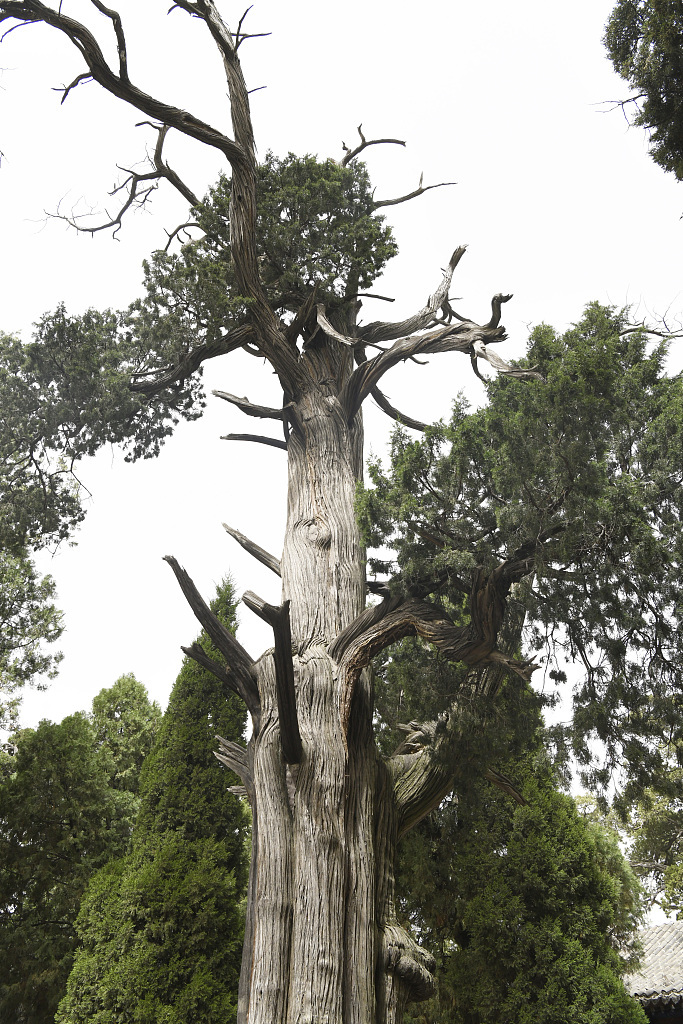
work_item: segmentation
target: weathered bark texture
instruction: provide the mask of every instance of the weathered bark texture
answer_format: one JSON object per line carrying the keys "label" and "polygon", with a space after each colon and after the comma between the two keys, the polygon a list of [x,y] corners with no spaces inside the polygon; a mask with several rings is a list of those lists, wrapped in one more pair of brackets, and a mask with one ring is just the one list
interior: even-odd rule
{"label": "weathered bark texture", "polygon": [[[230,238],[237,293],[248,300],[245,321],[210,345],[199,345],[173,366],[133,384],[133,391],[151,396],[188,377],[205,360],[243,347],[267,360],[282,385],[282,409],[258,405],[224,391],[216,394],[248,415],[282,421],[284,439],[254,435],[227,435],[285,448],[289,469],[287,528],[281,559],[230,527],[230,535],[282,578],[282,604],[275,608],[250,593],[245,603],[274,627],[274,647],[254,661],[216,619],[183,569],[168,558],[184,593],[226,664],[217,664],[196,644],[186,650],[244,700],[252,716],[253,732],[246,752],[223,740],[218,758],[241,777],[253,811],[253,845],[238,1016],[241,1024],[400,1024],[407,1000],[425,998],[433,989],[433,959],[398,925],[393,882],[399,838],[444,798],[470,757],[456,709],[438,722],[416,727],[391,760],[380,758],[373,739],[372,658],[396,640],[415,634],[464,664],[529,674],[531,668],[497,649],[509,589],[531,570],[539,538],[509,557],[494,572],[472,574],[469,627],[459,628],[426,601],[385,596],[380,604],[366,610],[365,557],[354,513],[354,496],[362,471],[362,403],[372,395],[387,414],[419,429],[424,425],[397,412],[378,388],[383,375],[396,364],[420,354],[459,352],[514,376],[538,376],[512,367],[489,350],[506,336],[500,324],[501,306],[510,296],[494,296],[490,321],[482,326],[454,312],[448,299],[452,275],[465,250],[456,248],[438,287],[418,313],[399,322],[356,325],[358,280],[347,280],[343,311],[328,315],[314,289],[288,324],[281,321],[269,304],[257,260],[256,161],[248,95],[237,54],[241,24],[234,36],[220,17],[214,0],[179,0],[172,6],[203,22],[223,61],[230,98],[233,138],[187,112],[153,98],[130,82],[122,19],[98,0],[91,0],[114,32],[119,68],[111,67],[91,30],[42,0],[0,0],[0,22],[44,23],[63,33],[79,51],[87,68],[63,93],[89,78],[158,123],[159,139],[150,174],[133,176],[128,206],[134,201],[139,183],[166,177],[186,198],[195,199],[162,159],[163,140],[171,128],[224,153],[231,172]],[[341,161],[344,167],[368,146],[393,140],[366,140],[359,128],[362,143]],[[426,191],[421,182],[417,190],[398,199],[374,202],[375,208],[407,200]],[[449,748],[450,759],[434,754]]]}

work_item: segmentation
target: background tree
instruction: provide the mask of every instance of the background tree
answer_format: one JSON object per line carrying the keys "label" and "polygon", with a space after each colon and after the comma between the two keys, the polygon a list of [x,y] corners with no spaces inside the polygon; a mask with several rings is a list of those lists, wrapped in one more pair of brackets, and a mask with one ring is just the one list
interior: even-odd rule
{"label": "background tree", "polygon": [[[539,1020],[550,1022],[644,1021],[642,1010],[627,993],[620,978],[631,964],[634,938],[643,910],[639,886],[617,843],[615,830],[579,815],[573,800],[560,792],[564,765],[552,766],[545,745],[542,706],[553,703],[553,694],[539,695],[517,676],[503,680],[495,715],[488,723],[488,748],[496,751],[496,770],[483,777],[479,769],[406,837],[399,849],[397,880],[399,918],[430,951],[436,962],[437,993],[428,1002],[408,1008],[405,1019],[416,1023]],[[433,655],[422,642],[412,639],[401,641],[376,668],[376,707],[381,718],[379,742],[389,752],[417,727],[401,723],[420,714],[435,714],[464,686],[463,668]]]}
{"label": "background tree", "polygon": [[632,104],[635,111],[632,123],[646,129],[649,135],[650,155],[665,171],[673,172],[677,179],[683,179],[683,6],[679,0],[618,0],[606,26],[605,45],[615,70],[628,84],[635,94],[621,105]]}
{"label": "background tree", "polygon": [[[394,878],[397,840],[493,755],[487,744],[489,721],[495,717],[503,669],[527,681],[533,666],[519,655],[519,624],[526,612],[535,626],[531,647],[564,641],[585,667],[573,736],[582,757],[593,729],[608,746],[608,767],[624,747],[638,787],[657,769],[657,721],[675,730],[680,649],[675,584],[679,574],[677,489],[665,446],[680,439],[676,384],[661,377],[663,355],[647,357],[645,333],[628,334],[624,318],[595,308],[580,330],[560,339],[549,328],[534,337],[530,365],[510,366],[491,347],[505,338],[500,322],[505,295],[494,295],[490,317],[483,325],[455,311],[448,297],[453,274],[465,250],[456,248],[438,286],[420,312],[397,323],[359,323],[359,296],[389,254],[375,212],[398,200],[376,200],[353,161],[373,142],[364,138],[339,163],[305,173],[320,194],[324,180],[341,182],[352,196],[338,276],[311,279],[323,238],[335,228],[337,208],[302,219],[302,184],[281,166],[269,218],[260,215],[269,194],[260,184],[246,87],[238,59],[244,24],[231,34],[212,0],[180,0],[173,8],[198,20],[218,47],[231,97],[232,134],[144,93],[131,79],[125,33],[118,13],[93,0],[97,29],[39,1],[0,0],[0,20],[12,26],[43,22],[67,36],[86,65],[64,94],[88,77],[158,124],[158,142],[147,182],[166,178],[198,207],[162,156],[167,133],[174,129],[219,151],[230,165],[230,254],[187,271],[181,259],[172,289],[153,287],[126,327],[111,320],[85,344],[109,352],[119,338],[152,354],[149,363],[122,374],[125,395],[146,395],[176,416],[202,360],[240,348],[268,361],[282,389],[282,403],[270,408],[222,393],[247,415],[275,420],[285,435],[265,441],[288,451],[288,526],[281,560],[231,529],[234,537],[283,579],[283,604],[273,607],[249,592],[245,603],[274,629],[274,648],[255,661],[220,623],[175,560],[168,559],[191,606],[228,667],[193,647],[191,656],[241,696],[252,716],[253,732],[247,751],[230,740],[221,749],[226,763],[240,774],[252,804],[255,828],[238,1017],[254,1022],[400,1022],[407,1000],[425,998],[433,989],[433,960],[397,922]],[[460,406],[452,432],[454,465],[439,460],[439,431],[413,449],[426,489],[417,495],[406,463],[365,508],[366,525],[374,539],[396,546],[399,575],[372,585],[383,601],[366,609],[364,549],[352,506],[362,471],[362,405],[371,395],[390,416],[401,418],[377,387],[393,365],[417,356],[454,351],[488,362],[511,380],[492,392],[492,412],[468,417]],[[374,744],[371,660],[397,641],[415,634],[472,671],[440,720],[416,725],[395,755],[383,759]],[[43,353],[78,353],[79,323],[64,316],[45,320]],[[279,221],[288,227],[301,288],[258,240],[280,236]],[[232,288],[216,323],[194,309],[215,288]],[[131,438],[134,453],[144,451],[163,418],[140,414],[141,441]],[[94,33],[106,25],[116,43],[117,63],[110,65]],[[176,293],[188,298],[160,317],[154,303]],[[150,327],[159,324],[170,363],[164,367]],[[139,199],[140,175],[131,176],[129,200]],[[412,547],[416,535],[430,546],[433,559]],[[58,388],[69,388],[56,360]],[[377,264],[365,260],[368,248],[378,252]]]}
{"label": "background tree", "polygon": [[[227,774],[212,754],[218,732],[229,742],[241,743],[245,722],[244,706],[214,675],[187,658],[176,681],[154,748],[146,759],[140,778],[140,808],[127,855],[111,861],[88,883],[77,925],[81,942],[57,1020],[69,1024],[86,1023],[185,1024],[235,1020],[242,942],[249,839],[248,819],[241,800],[229,791]],[[210,608],[228,630],[236,628],[233,586],[225,580]],[[218,655],[205,633],[197,640],[207,658]]]}
{"label": "background tree", "polygon": [[[91,876],[112,857],[120,856],[127,848],[137,808],[136,781],[127,776],[126,712],[123,708],[120,733],[113,748],[102,738],[86,715],[80,714],[67,717],[59,724],[44,722],[35,730],[24,730],[16,736],[16,755],[0,754],[0,954],[3,966],[0,984],[0,1018],[35,1024],[51,1023],[63,994],[76,947],[75,921],[83,893]],[[144,750],[139,718],[147,720],[146,741],[149,750],[158,710],[150,704],[138,683],[130,733],[132,746]],[[132,676],[114,685],[115,701],[123,689],[131,690]],[[100,709],[108,697],[104,689],[99,696]],[[123,765],[117,765],[116,756],[123,753]]]}

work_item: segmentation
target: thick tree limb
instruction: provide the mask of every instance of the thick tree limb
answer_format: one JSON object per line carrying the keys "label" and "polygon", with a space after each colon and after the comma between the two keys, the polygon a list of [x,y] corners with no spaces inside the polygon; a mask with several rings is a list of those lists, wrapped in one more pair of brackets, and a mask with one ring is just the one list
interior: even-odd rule
{"label": "thick tree limb", "polygon": [[252,541],[239,531],[223,523],[222,525],[229,535],[234,539],[250,554],[260,562],[273,571],[276,575],[281,576],[281,569],[280,560]]}
{"label": "thick tree limb", "polygon": [[[230,162],[244,160],[244,155],[239,145],[208,124],[187,112],[158,100],[133,85],[128,77],[126,65],[124,75],[114,73],[108,64],[98,42],[86,26],[63,13],[60,8],[56,10],[37,0],[1,0],[0,5],[0,22],[12,19],[24,24],[43,23],[51,26],[64,34],[81,53],[93,79],[109,92],[140,110],[148,116],[224,153]],[[121,66],[121,52],[118,59]]]}
{"label": "thick tree limb", "polygon": [[316,308],[317,312],[316,314],[317,322],[326,335],[338,341],[345,346],[353,348],[364,343],[357,339],[351,338],[344,335],[337,331],[326,317],[324,304],[317,304]]}
{"label": "thick tree limb", "polygon": [[352,698],[360,673],[380,651],[408,635],[415,635],[436,647],[448,660],[459,661],[471,666],[494,663],[499,664],[528,680],[536,667],[532,662],[518,661],[497,649],[498,634],[503,622],[508,594],[512,586],[533,570],[538,548],[557,531],[548,531],[545,535],[523,546],[490,573],[477,570],[473,577],[469,600],[470,622],[458,627],[439,609],[424,600],[409,598],[397,602],[396,598],[388,597],[381,604],[362,613],[331,644],[331,654],[338,662],[342,681],[340,711],[343,729],[347,729]]}
{"label": "thick tree limb", "polygon": [[229,393],[219,390],[213,390],[212,394],[234,405],[247,415],[258,418],[267,418],[279,420],[283,420],[283,410],[277,408],[261,406],[251,403],[245,398],[240,398]]}
{"label": "thick tree limb", "polygon": [[261,435],[241,433],[235,434],[222,435],[220,439],[228,440],[249,441],[263,444],[285,450],[287,450],[287,443],[281,440]]}
{"label": "thick tree limb", "polygon": [[381,410],[391,418],[397,422],[412,429],[424,432],[429,428],[429,425],[404,414],[392,406],[384,394],[376,386],[369,391],[372,397]]}
{"label": "thick tree limb", "polygon": [[[354,370],[342,393],[341,398],[350,421],[355,416],[366,397],[371,393],[385,373],[394,366],[421,353],[430,354],[455,351],[468,352],[473,344],[485,337],[490,341],[505,339],[505,328],[488,329],[467,320],[422,334],[412,335],[395,342],[390,349],[364,362]],[[482,356],[488,359],[486,347],[482,345]],[[525,372],[529,375],[528,371],[514,371],[520,374]]]}
{"label": "thick tree limb", "polygon": [[442,281],[434,293],[430,295],[426,305],[414,316],[400,322],[394,323],[373,322],[360,328],[358,334],[359,339],[365,343],[375,343],[402,338],[432,325],[435,317],[447,301],[450,286],[455,268],[466,251],[466,246],[460,246],[454,252],[444,273]]}
{"label": "thick tree limb", "polygon": [[253,660],[226,627],[222,624],[202,598],[190,577],[173,556],[165,556],[164,560],[170,565],[187,600],[196,617],[214,644],[225,658],[239,693],[252,715],[258,715],[260,711],[260,699],[252,671]]}
{"label": "thick tree limb", "polygon": [[282,750],[285,762],[289,764],[298,764],[302,757],[302,745],[298,722],[292,655],[292,646],[289,615],[289,600],[278,607],[268,604],[252,592],[246,592],[242,599],[248,608],[269,624],[274,631],[275,647],[276,693]]}
{"label": "thick tree limb", "polygon": [[242,325],[230,331],[217,341],[201,345],[187,353],[178,364],[165,369],[148,371],[133,375],[138,378],[131,385],[131,391],[151,397],[171,386],[181,383],[193,374],[206,360],[229,353],[245,346],[254,338],[254,329],[249,325]]}

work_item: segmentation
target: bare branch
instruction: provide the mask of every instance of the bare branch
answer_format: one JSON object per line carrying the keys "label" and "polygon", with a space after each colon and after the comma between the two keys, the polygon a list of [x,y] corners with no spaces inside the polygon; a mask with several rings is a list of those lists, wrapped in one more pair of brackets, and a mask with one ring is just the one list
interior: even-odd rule
{"label": "bare branch", "polygon": [[164,560],[170,565],[187,600],[196,617],[216,647],[226,659],[238,693],[254,717],[260,713],[260,700],[252,672],[253,661],[229,630],[222,624],[202,598],[190,577],[173,556],[165,556]]}
{"label": "bare branch", "polygon": [[404,147],[406,146],[405,141],[391,138],[372,140],[367,140],[362,131],[362,124],[357,127],[361,142],[353,150],[349,149],[343,142],[342,147],[346,154],[341,161],[341,166],[346,167],[353,159],[370,146],[382,144],[395,144]]}
{"label": "bare branch", "polygon": [[438,311],[443,308],[448,299],[448,293],[454,271],[466,250],[466,246],[460,246],[454,252],[444,273],[441,283],[434,293],[430,295],[425,307],[412,317],[397,323],[391,323],[373,322],[359,329],[359,339],[366,343],[376,343],[391,340],[395,340],[431,326]]}
{"label": "bare branch", "polygon": [[215,738],[219,741],[219,752],[214,755],[231,770],[241,778],[245,785],[249,785],[252,781],[252,775],[249,766],[247,749],[234,742],[226,739],[218,734]]}
{"label": "bare branch", "polygon": [[[128,176],[124,181],[113,189],[110,194],[114,196],[128,186],[128,196],[117,214],[104,223],[93,225],[83,225],[77,222],[85,215],[66,216],[58,212],[50,216],[63,220],[75,229],[92,235],[97,232],[113,228],[115,237],[120,228],[125,214],[133,205],[143,207],[162,179],[166,179],[177,189],[190,205],[195,206],[199,205],[199,200],[191,190],[162,158],[163,143],[169,129],[167,125],[150,125],[157,130],[158,136],[152,161],[154,170],[141,173],[125,168],[121,168]],[[189,222],[169,235],[167,250],[175,234],[184,227],[189,226]],[[62,103],[74,83],[65,90]],[[145,187],[149,181],[155,183]]]}
{"label": "bare branch", "polygon": [[[543,379],[542,375],[533,369],[517,369],[489,351],[487,345],[506,339],[505,329],[499,326],[501,304],[511,297],[499,294],[492,299],[492,318],[486,326],[479,325],[455,313],[449,304],[448,293],[454,269],[465,251],[465,247],[459,247],[452,256],[440,286],[430,297],[426,306],[415,316],[399,323],[374,323],[359,329],[359,341],[366,344],[398,337],[391,348],[367,361],[357,360],[360,364],[346,383],[341,399],[351,421],[367,396],[371,394],[384,373],[399,362],[414,358],[417,354],[456,351],[469,352],[476,374],[481,377],[476,367],[475,356],[485,359],[501,372],[522,379]],[[445,325],[424,333],[412,333],[437,324]],[[442,310],[442,317],[437,319],[436,312]]]}
{"label": "bare branch", "polygon": [[371,396],[382,411],[397,422],[412,429],[424,432],[429,428],[429,425],[404,414],[392,406],[379,388],[373,387],[370,392]]}
{"label": "bare branch", "polygon": [[281,577],[281,568],[280,561],[264,549],[249,539],[239,531],[223,523],[224,528],[230,536],[234,539],[247,551],[260,562],[269,568],[277,575]]}
{"label": "bare branch", "polygon": [[275,644],[274,656],[276,676],[276,693],[282,750],[285,762],[289,764],[297,764],[301,762],[303,749],[299,729],[296,705],[289,610],[289,599],[278,607],[268,604],[252,592],[246,592],[242,599],[248,608],[269,624],[273,628]]}
{"label": "bare branch", "polygon": [[456,182],[444,182],[432,185],[423,186],[423,176],[421,173],[419,184],[417,189],[396,199],[373,201],[373,210],[384,207],[401,204],[420,196],[431,189],[456,185]]}
{"label": "bare branch", "polygon": [[364,343],[356,339],[348,337],[338,332],[333,326],[327,318],[325,314],[325,308],[323,304],[317,304],[316,308],[317,312],[316,314],[317,322],[326,335],[336,340],[345,346],[353,348]]}
{"label": "bare branch", "polygon": [[[164,252],[168,252],[175,237],[179,237],[182,232],[185,232],[187,237],[185,242],[181,241],[181,245],[186,244],[193,240],[189,232],[189,228],[194,228],[201,229],[201,225],[195,221],[188,221],[179,225],[171,232],[166,231],[167,237],[167,242],[163,250]],[[199,240],[195,239],[195,244]]]}
{"label": "bare branch", "polygon": [[63,95],[59,105],[64,103],[67,97],[72,90],[78,86],[81,82],[93,80],[92,75],[86,72],[78,75],[68,86],[60,88],[53,89],[53,91],[62,91]]}
{"label": "bare branch", "polygon": [[265,436],[245,433],[246,434],[230,434],[221,436],[221,439],[235,441],[248,441],[263,444],[281,449],[287,450],[287,443],[281,440]]}
{"label": "bare branch", "polygon": [[96,39],[86,26],[63,13],[61,8],[54,10],[38,0],[2,0],[0,7],[0,22],[12,19],[24,24],[35,23],[46,23],[64,34],[81,53],[93,79],[109,92],[132,105],[154,119],[172,127],[193,138],[223,152],[231,162],[242,160],[244,155],[239,145],[209,125],[187,112],[158,100],[134,86],[129,80],[114,73],[108,64]]}
{"label": "bare branch", "polygon": [[491,318],[486,326],[490,329],[495,328],[499,326],[502,312],[502,304],[507,302],[513,297],[512,294],[503,294],[499,293],[494,295],[491,301],[492,309],[492,314]]}
{"label": "bare branch", "polygon": [[247,703],[244,688],[240,686],[237,678],[228,665],[222,665],[208,657],[199,643],[195,642],[189,647],[180,646],[183,653],[212,674],[245,702],[251,713],[254,733],[258,735],[260,728],[260,701],[252,706]]}
{"label": "bare branch", "polygon": [[250,402],[245,398],[240,398],[229,393],[219,390],[213,390],[212,394],[234,405],[247,415],[259,418],[267,418],[279,420],[283,420],[283,410],[271,407],[267,407],[256,405]]}

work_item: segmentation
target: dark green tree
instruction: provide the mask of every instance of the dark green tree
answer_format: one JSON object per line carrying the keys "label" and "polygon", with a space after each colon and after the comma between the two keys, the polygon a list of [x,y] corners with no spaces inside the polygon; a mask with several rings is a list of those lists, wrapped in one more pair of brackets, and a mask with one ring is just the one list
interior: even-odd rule
{"label": "dark green tree", "polygon": [[[434,956],[438,991],[425,1005],[408,1008],[406,1019],[417,1024],[479,1024],[483,1021],[542,1020],[550,1024],[606,1024],[619,1021],[645,1022],[642,1012],[626,992],[621,981],[639,920],[639,887],[615,840],[615,833],[580,816],[572,800],[558,791],[559,775],[551,765],[544,746],[543,699],[517,676],[503,681],[480,748],[481,759],[455,793],[405,837],[399,849],[397,887],[400,919]],[[423,643],[406,639],[377,666],[376,706],[381,716],[380,741],[387,751],[402,739],[401,721],[431,714],[459,697],[462,702],[476,681],[444,659],[431,657]],[[411,727],[407,741],[418,740]]]}
{"label": "dark green tree", "polygon": [[[140,809],[128,855],[109,863],[89,883],[77,923],[81,944],[57,1018],[63,1024],[158,1024],[211,1024],[235,1020],[242,942],[248,858],[248,819],[241,801],[229,791],[230,777],[213,755],[217,733],[230,742],[242,741],[245,722],[244,708],[222,682],[195,661],[186,659],[176,682],[153,749],[144,764],[140,778]],[[236,626],[233,587],[225,581],[211,607],[221,622],[232,630]],[[198,639],[207,658],[217,654],[205,634]]]}
{"label": "dark green tree", "polygon": [[[131,771],[131,761],[143,757],[151,748],[159,712],[133,677],[123,677],[109,690],[102,690],[95,700],[92,715],[76,714],[58,724],[43,721],[36,730],[23,730],[12,739],[13,754],[0,754],[0,957],[3,967],[0,977],[0,1019],[21,1021],[27,1024],[51,1024],[65,988],[77,943],[75,923],[83,893],[91,876],[112,858],[120,857],[127,849],[138,808],[137,779]],[[116,731],[106,726],[112,708],[118,711]]]}
{"label": "dark green tree", "polygon": [[526,798],[527,805],[519,805],[481,779],[423,823],[410,838],[402,859],[402,912],[419,927],[437,962],[438,995],[422,1012],[417,1006],[407,1020],[470,1024],[543,1021],[547,1024],[610,1024],[645,1022],[643,1011],[627,993],[620,978],[631,962],[627,957],[639,920],[638,885],[619,848],[614,834],[580,816],[572,799],[557,791],[557,781],[541,752],[501,763]]}
{"label": "dark green tree", "polygon": [[665,170],[674,173],[677,179],[683,179],[683,5],[680,0],[618,0],[607,24],[604,41],[615,71],[627,82],[635,95],[621,105],[625,108],[632,104],[635,110],[632,123],[646,129],[649,135],[651,157]]}

